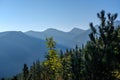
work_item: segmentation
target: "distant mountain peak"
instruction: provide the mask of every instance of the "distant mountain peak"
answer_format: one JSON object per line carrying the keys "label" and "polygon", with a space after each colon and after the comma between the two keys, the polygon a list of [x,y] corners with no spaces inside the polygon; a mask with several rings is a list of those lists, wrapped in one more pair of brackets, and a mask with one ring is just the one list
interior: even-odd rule
{"label": "distant mountain peak", "polygon": [[83,32],[85,30],[80,29],[75,27],[76,28],[74,28],[68,33],[77,34]]}
{"label": "distant mountain peak", "polygon": [[47,28],[49,29],[45,29],[48,30],[58,30],[54,28]]}
{"label": "distant mountain peak", "polygon": [[58,30],[53,28],[49,28],[44,31],[58,31]]}
{"label": "distant mountain peak", "polygon": [[55,33],[61,32],[59,33],[63,32],[65,32],[57,29],[51,28],[49,28],[44,31],[43,32],[48,33],[57,32]]}
{"label": "distant mountain peak", "polygon": [[76,31],[81,30],[83,29],[75,28],[77,27],[74,28],[70,31]]}

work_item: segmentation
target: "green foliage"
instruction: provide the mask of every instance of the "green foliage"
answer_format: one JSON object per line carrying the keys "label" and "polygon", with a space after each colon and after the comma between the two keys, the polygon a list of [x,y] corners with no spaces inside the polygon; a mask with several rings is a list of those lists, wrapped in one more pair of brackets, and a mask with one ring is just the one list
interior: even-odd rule
{"label": "green foliage", "polygon": [[50,50],[55,48],[56,43],[51,36],[50,38],[46,38],[47,49],[48,47]]}
{"label": "green foliage", "polygon": [[119,52],[117,51],[120,45],[117,44],[120,43],[116,40],[118,40],[118,32],[115,28],[114,26],[114,22],[117,16],[117,14],[112,14],[114,15],[108,14],[106,18],[105,15],[105,11],[101,11],[101,12],[97,14],[98,18],[100,19],[101,23],[99,26],[99,32],[96,32],[96,30],[92,23],[90,25],[92,31],[89,36],[91,40],[89,41],[85,47],[85,68],[86,68],[85,70],[86,80],[112,80],[110,79],[115,80],[116,77],[114,76],[113,72],[117,69],[116,66],[118,67],[119,65],[118,61],[116,59],[118,58],[115,56],[119,54]]}
{"label": "green foliage", "polygon": [[46,70],[47,70],[47,74],[48,72],[50,76],[49,79],[52,80],[56,80],[56,79],[61,72],[62,70],[62,65],[59,57],[57,51],[53,48],[55,48],[55,40],[54,42],[52,38],[48,38],[46,39],[48,48],[49,48],[47,56],[47,60],[43,62],[43,64]]}

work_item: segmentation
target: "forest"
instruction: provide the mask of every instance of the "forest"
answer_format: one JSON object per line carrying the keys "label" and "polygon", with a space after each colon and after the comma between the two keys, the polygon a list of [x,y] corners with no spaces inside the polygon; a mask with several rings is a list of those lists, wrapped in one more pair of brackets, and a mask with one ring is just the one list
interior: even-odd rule
{"label": "forest", "polygon": [[93,24],[94,23],[90,23],[91,33],[88,35],[90,39],[84,46],[84,43],[81,47],[77,47],[80,45],[75,45],[77,46],[73,49],[66,49],[66,51],[57,51],[56,48],[56,43],[52,37],[48,38],[46,38],[46,44],[48,49],[47,54],[46,56],[45,54],[45,60],[43,61],[38,61],[40,60],[35,61],[31,67],[27,67],[29,66],[26,64],[23,65],[23,69],[20,70],[22,70],[20,73],[13,76],[9,78],[1,78],[1,80],[120,80],[120,26],[114,26],[114,23],[118,15],[116,13],[114,14],[109,13],[107,15],[104,10],[103,10],[99,13],[97,13],[97,17],[99,18],[100,22],[97,29]]}

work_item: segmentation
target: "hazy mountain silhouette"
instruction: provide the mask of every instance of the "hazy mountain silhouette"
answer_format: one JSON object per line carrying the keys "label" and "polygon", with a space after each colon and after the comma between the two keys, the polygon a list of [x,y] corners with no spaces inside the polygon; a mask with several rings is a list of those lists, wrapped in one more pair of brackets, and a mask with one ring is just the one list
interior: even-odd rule
{"label": "hazy mountain silhouette", "polygon": [[51,37],[52,36],[55,40],[56,42],[60,44],[65,46],[72,47],[72,48],[75,47],[76,43],[72,42],[75,40],[73,38],[79,34],[80,34],[86,30],[83,30],[78,28],[74,28],[70,31],[69,32],[65,32],[50,28],[51,29],[48,29],[42,32],[30,31],[26,32],[25,34],[26,34],[33,37],[45,40],[47,37]]}
{"label": "hazy mountain silhouette", "polygon": [[[55,41],[60,44],[66,46],[73,48],[77,45],[76,44],[80,46],[83,44],[84,44],[89,40],[89,36],[88,36],[91,31],[91,29],[85,30],[80,29],[78,28],[74,28],[70,31],[69,32],[65,32],[50,28],[51,29],[48,29],[42,32],[30,31],[24,33],[26,34],[33,37],[45,40],[47,38],[45,37],[50,37],[50,36],[54,37]],[[119,24],[120,26],[120,21],[115,21],[114,25],[117,27]],[[98,30],[98,26],[96,24],[95,28],[96,26],[96,30]]]}

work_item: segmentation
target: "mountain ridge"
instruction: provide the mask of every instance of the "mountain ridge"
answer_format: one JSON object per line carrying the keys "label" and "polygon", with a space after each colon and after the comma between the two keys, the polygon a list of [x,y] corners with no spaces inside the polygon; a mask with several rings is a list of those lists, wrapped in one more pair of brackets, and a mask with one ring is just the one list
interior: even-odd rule
{"label": "mountain ridge", "polygon": [[[65,46],[70,46],[68,47],[74,48],[76,44],[80,45],[81,47],[81,45],[86,43],[89,39],[89,36],[88,36],[91,30],[90,28],[86,30],[85,30],[78,28],[74,27],[76,28],[71,29],[70,31],[66,32],[59,30],[51,28],[48,29],[44,31],[40,32],[39,31],[35,32],[36,31],[32,32],[28,32],[30,31],[24,33],[30,36],[45,40],[47,37],[54,37],[54,38],[56,42]],[[120,25],[120,21],[118,20],[116,21],[115,21],[114,25],[116,26]],[[98,26],[97,25],[95,26],[96,30],[98,30]]]}

